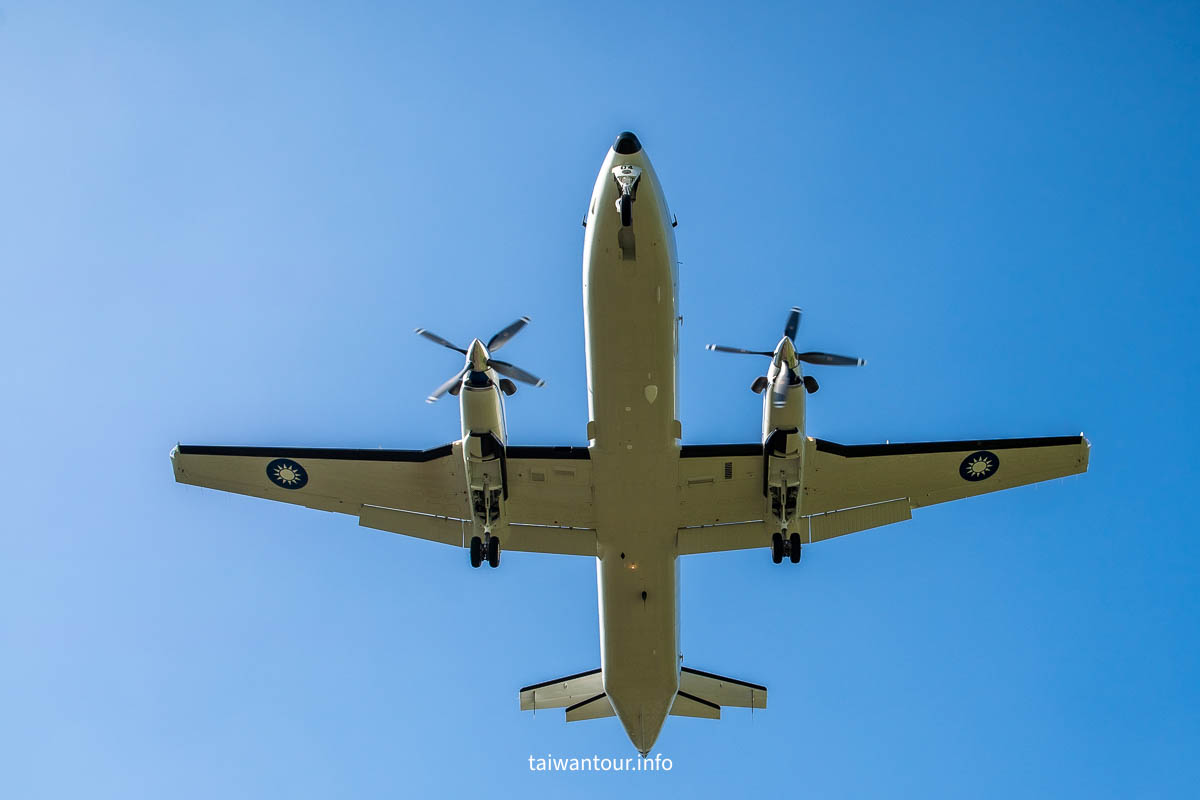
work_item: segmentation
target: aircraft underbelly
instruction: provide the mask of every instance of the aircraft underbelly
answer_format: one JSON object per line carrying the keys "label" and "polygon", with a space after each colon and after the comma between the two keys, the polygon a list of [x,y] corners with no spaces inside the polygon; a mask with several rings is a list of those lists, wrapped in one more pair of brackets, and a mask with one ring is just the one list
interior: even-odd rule
{"label": "aircraft underbelly", "polygon": [[593,223],[585,250],[585,320],[587,341],[592,470],[597,514],[598,581],[602,668],[605,690],[632,740],[644,752],[653,744],[678,690],[677,564],[676,553],[678,444],[676,402],[677,318],[674,291],[674,240],[669,226],[651,198],[640,196],[635,208],[636,259],[626,258],[618,244],[619,222],[601,217]]}

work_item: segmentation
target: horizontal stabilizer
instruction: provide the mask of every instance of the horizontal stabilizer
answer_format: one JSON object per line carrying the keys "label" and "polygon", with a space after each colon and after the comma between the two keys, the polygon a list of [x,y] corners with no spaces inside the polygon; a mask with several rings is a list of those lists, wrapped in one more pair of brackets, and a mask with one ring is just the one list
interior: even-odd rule
{"label": "horizontal stabilizer", "polygon": [[[767,691],[765,686],[709,673],[683,666],[680,673],[679,688],[670,715],[720,720],[722,706],[758,709],[766,709]],[[601,670],[595,669],[521,688],[520,693],[520,710],[564,708],[567,722],[615,716],[615,712],[604,688]]]}
{"label": "horizontal stabilizer", "polygon": [[677,694],[670,712],[671,715],[711,719],[720,719],[720,706],[709,701],[699,698],[680,690]]}
{"label": "horizontal stabilizer", "polygon": [[[597,668],[592,670],[525,687],[520,690],[520,710],[533,710],[570,707],[591,700],[604,693],[601,670]],[[604,704],[608,704],[607,697]]]}
{"label": "horizontal stabilizer", "polygon": [[[764,686],[693,669],[688,667],[681,667],[679,696],[687,695],[710,705],[758,709],[765,709],[767,702],[767,690]],[[699,714],[680,714],[687,716],[704,716]],[[672,714],[680,713],[673,709]],[[680,707],[677,700],[676,707]]]}
{"label": "horizontal stabilizer", "polygon": [[615,712],[606,694],[601,694],[566,708],[565,716],[567,722],[577,721],[615,716]]}

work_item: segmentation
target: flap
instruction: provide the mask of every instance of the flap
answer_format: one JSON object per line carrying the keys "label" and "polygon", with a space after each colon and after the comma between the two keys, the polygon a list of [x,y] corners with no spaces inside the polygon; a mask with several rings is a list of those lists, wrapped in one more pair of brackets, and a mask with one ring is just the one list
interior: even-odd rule
{"label": "flap", "polygon": [[679,555],[719,552],[770,546],[773,529],[761,521],[735,523],[689,528],[682,528],[677,531],[677,546]]}
{"label": "flap", "polygon": [[359,522],[360,526],[414,537],[460,547],[465,546],[471,526],[461,519],[422,514],[375,506],[365,505],[360,509]]}
{"label": "flap", "polygon": [[[821,541],[850,533],[869,529],[911,519],[911,507],[907,498],[901,498],[896,500],[806,517],[808,531],[807,542]],[[801,537],[805,535],[801,529]]]}

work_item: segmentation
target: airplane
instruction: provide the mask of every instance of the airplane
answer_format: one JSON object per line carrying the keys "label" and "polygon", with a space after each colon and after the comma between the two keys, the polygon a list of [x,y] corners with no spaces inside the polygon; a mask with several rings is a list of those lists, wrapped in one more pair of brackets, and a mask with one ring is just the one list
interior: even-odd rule
{"label": "airplane", "polygon": [[464,548],[473,567],[499,567],[501,550],[584,556],[596,560],[601,658],[598,668],[526,686],[518,691],[521,710],[564,708],[567,722],[616,716],[640,756],[648,755],[669,715],[719,719],[723,707],[766,709],[767,687],[683,665],[679,632],[679,556],[763,547],[776,564],[799,562],[803,546],[909,519],[915,508],[1086,472],[1091,443],[1083,436],[845,445],[805,435],[805,397],[820,387],[801,365],[853,366],[864,362],[854,357],[796,350],[800,309],[790,310],[777,346],[759,351],[710,344],[710,349],[771,358],[770,367],[750,387],[763,396],[761,441],[735,444],[681,444],[677,381],[680,318],[674,217],[667,204],[662,185],[637,135],[623,131],[608,150],[597,176],[584,222],[583,285],[588,403],[587,446],[541,447],[508,444],[503,401],[520,382],[541,386],[539,377],[492,356],[530,321],[524,316],[484,342],[476,338],[465,349],[423,328],[416,333],[465,357],[461,369],[428,397],[458,396],[462,438],[429,450],[390,450],[176,445],[170,455],[177,482],[348,514],[362,526]]}

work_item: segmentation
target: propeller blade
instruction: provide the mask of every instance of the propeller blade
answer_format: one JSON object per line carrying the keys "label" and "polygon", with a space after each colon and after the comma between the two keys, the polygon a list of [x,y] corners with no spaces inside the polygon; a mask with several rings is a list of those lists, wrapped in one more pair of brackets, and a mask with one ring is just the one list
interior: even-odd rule
{"label": "propeller blade", "polygon": [[705,345],[707,350],[719,352],[759,355],[769,357],[773,357],[774,353],[770,351],[756,351],[745,349],[712,344]]}
{"label": "propeller blade", "polygon": [[415,333],[442,346],[465,355],[466,350],[457,346],[445,339],[423,328],[416,328]]}
{"label": "propeller blade", "polygon": [[456,384],[460,382],[469,369],[469,365],[463,368],[453,377],[440,386],[430,395],[426,399],[426,403],[433,403],[444,394],[452,389]]}
{"label": "propeller blade", "polygon": [[812,364],[820,365],[841,366],[860,366],[866,363],[864,359],[821,352],[807,352],[797,354],[797,358],[801,361]]}
{"label": "propeller blade", "polygon": [[774,382],[773,389],[772,403],[775,408],[781,408],[786,406],[790,380],[788,370],[781,369]]}
{"label": "propeller blade", "polygon": [[544,381],[536,376],[510,363],[493,359],[489,359],[489,366],[502,374],[519,381],[539,387],[544,385]]}
{"label": "propeller blade", "polygon": [[499,349],[521,330],[530,320],[528,316],[524,316],[493,335],[487,343],[486,348],[489,352],[493,352]]}
{"label": "propeller blade", "polygon": [[792,307],[785,325],[784,334],[788,339],[794,340],[796,335],[802,312],[799,307]]}

